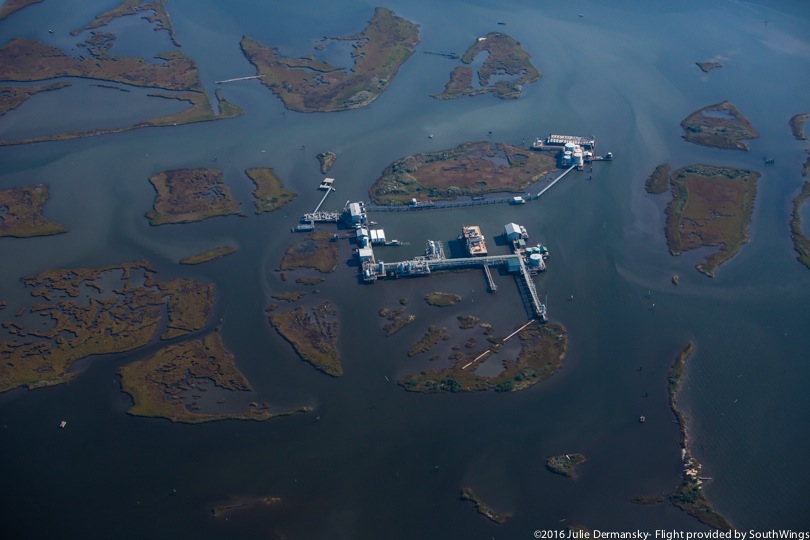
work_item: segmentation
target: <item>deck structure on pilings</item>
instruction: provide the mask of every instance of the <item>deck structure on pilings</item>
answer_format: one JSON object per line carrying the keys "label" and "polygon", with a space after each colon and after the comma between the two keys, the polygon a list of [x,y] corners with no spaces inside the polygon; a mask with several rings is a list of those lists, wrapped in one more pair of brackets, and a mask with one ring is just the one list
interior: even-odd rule
{"label": "deck structure on pilings", "polygon": [[369,283],[374,282],[379,278],[394,278],[424,276],[429,275],[434,271],[468,267],[482,266],[487,273],[491,290],[496,286],[489,270],[489,266],[506,265],[511,260],[517,259],[519,263],[520,273],[530,300],[534,315],[543,321],[547,320],[546,315],[546,307],[540,300],[531,273],[519,254],[479,257],[453,258],[453,259],[418,257],[409,260],[390,263],[369,261],[363,264],[363,280]]}
{"label": "deck structure on pilings", "polygon": [[495,284],[489,265],[484,265],[483,269],[487,279],[489,289],[492,293],[497,291],[497,284]]}

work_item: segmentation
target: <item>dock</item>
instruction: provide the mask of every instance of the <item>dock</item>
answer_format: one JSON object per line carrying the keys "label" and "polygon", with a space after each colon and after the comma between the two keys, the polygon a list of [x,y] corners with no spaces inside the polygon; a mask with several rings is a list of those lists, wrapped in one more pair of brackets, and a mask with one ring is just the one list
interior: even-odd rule
{"label": "dock", "polygon": [[484,265],[484,272],[487,279],[489,289],[492,293],[497,291],[497,284],[495,284],[489,265]]}
{"label": "dock", "polygon": [[264,77],[264,75],[255,75],[253,76],[249,76],[234,78],[223,80],[216,81],[213,83],[217,84],[220,84],[238,81],[255,79],[259,79]]}

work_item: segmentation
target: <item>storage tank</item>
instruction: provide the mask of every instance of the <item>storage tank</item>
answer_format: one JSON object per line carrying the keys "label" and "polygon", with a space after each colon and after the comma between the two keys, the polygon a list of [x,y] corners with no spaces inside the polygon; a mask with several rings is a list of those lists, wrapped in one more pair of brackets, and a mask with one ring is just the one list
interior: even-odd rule
{"label": "storage tank", "polygon": [[573,164],[576,165],[582,165],[584,162],[582,153],[575,153],[573,156]]}
{"label": "storage tank", "polygon": [[531,266],[536,268],[541,266],[543,263],[542,256],[538,253],[533,253],[529,256],[530,264]]}

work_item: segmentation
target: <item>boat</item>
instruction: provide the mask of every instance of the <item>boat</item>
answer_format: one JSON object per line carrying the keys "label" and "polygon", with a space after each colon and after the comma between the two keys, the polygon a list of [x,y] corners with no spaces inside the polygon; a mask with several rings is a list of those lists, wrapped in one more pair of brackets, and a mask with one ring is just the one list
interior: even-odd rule
{"label": "boat", "polygon": [[525,202],[526,202],[524,198],[519,196],[513,197],[509,204],[519,205],[517,204],[525,204]]}
{"label": "boat", "polygon": [[485,199],[485,197],[481,195],[477,196],[473,196],[472,199],[474,201],[480,201]]}
{"label": "boat", "polygon": [[314,224],[310,223],[306,223],[308,224],[301,224],[296,226],[291,229],[291,232],[308,232],[314,230]]}
{"label": "boat", "polygon": [[639,422],[642,423],[644,423],[646,421],[646,417],[643,415],[642,414],[639,418]]}
{"label": "boat", "polygon": [[61,429],[64,429],[66,426],[67,422],[64,420],[62,420],[59,425],[60,430]]}

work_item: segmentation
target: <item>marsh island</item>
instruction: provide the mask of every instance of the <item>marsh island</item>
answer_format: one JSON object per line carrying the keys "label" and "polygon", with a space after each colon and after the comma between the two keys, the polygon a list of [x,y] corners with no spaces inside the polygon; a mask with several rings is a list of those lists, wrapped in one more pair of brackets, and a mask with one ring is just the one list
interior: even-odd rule
{"label": "marsh island", "polygon": [[[463,354],[458,352],[450,366],[440,370],[426,370],[418,374],[405,377],[398,382],[406,390],[420,392],[452,392],[494,390],[498,392],[523,390],[551,376],[562,367],[567,349],[567,336],[563,327],[558,324],[528,324],[516,333],[520,343],[520,351],[515,359],[506,359],[502,361],[502,370],[498,375],[488,376],[477,374],[475,360],[497,351],[504,345],[504,339],[490,337],[489,341],[492,345],[488,352]],[[411,349],[416,354],[426,350],[446,337],[446,329],[439,327],[431,327],[421,341]],[[487,325],[479,325],[487,332]]]}
{"label": "marsh island", "polygon": [[[253,403],[233,412],[205,412],[200,402],[203,392],[208,392],[210,386],[235,394],[248,392],[253,389],[242,373],[236,368],[233,355],[224,345],[219,330],[203,338],[164,347],[147,359],[131,363],[120,368],[122,389],[133,398],[134,404],[127,412],[131,415],[166,418],[173,422],[196,423],[228,419],[265,420],[281,415],[303,412],[309,408],[272,414],[267,407]],[[227,402],[221,398],[214,407],[223,407]]]}
{"label": "marsh island", "polygon": [[[467,50],[460,60],[465,65],[454,68],[450,75],[450,79],[442,93],[434,96],[438,99],[448,99],[490,93],[502,99],[517,99],[522,91],[522,85],[537,81],[542,75],[531,61],[531,57],[514,38],[504,33],[492,32],[476,40]],[[469,66],[482,51],[487,55],[477,74],[477,82],[473,81],[474,70]]]}
{"label": "marsh island", "polygon": [[239,203],[234,200],[223,180],[223,174],[221,170],[202,168],[195,169],[178,169],[161,172],[149,178],[156,191],[156,196],[152,211],[146,212],[152,226],[172,223],[186,223],[204,220],[212,217],[239,214]]}
{"label": "marsh island", "polygon": [[255,188],[253,192],[254,202],[257,214],[273,211],[282,207],[294,199],[297,194],[287,190],[272,168],[253,168],[245,170],[245,173],[254,184]]}
{"label": "marsh island", "polygon": [[125,352],[144,346],[157,338],[161,327],[165,328],[160,339],[172,339],[201,329],[210,317],[215,297],[214,285],[184,278],[177,278],[170,281],[159,281],[154,278],[155,270],[143,261],[101,267],[48,270],[23,279],[23,283],[31,289],[31,295],[44,301],[19,311],[20,319],[1,323],[6,334],[0,342],[0,392],[19,387],[33,388],[65,383],[78,374],[69,368],[76,361],[89,356]]}
{"label": "marsh island", "polygon": [[557,167],[555,156],[548,152],[533,152],[525,148],[501,143],[479,142],[468,142],[451,149],[405,157],[394,162],[386,168],[370,189],[370,198],[374,203],[384,205],[399,205],[408,204],[412,198],[428,198],[438,200],[452,199],[466,195],[478,195],[495,192],[521,192]]}
{"label": "marsh island", "polygon": [[680,123],[685,131],[684,139],[696,144],[724,149],[750,150],[748,146],[742,141],[759,137],[758,133],[748,119],[728,100],[721,103],[707,106],[691,114]]}
{"label": "marsh island", "polygon": [[798,260],[810,270],[810,238],[803,234],[801,216],[801,209],[806,200],[810,197],[810,182],[804,182],[800,193],[793,200],[793,209],[792,218],[790,224],[791,236],[793,240],[794,248],[798,255]]}
{"label": "marsh island", "polygon": [[349,36],[326,38],[316,47],[316,51],[334,40],[351,42],[354,48],[352,52],[353,65],[338,67],[310,55],[298,58],[286,58],[279,56],[277,48],[264,46],[246,35],[240,42],[242,50],[249,61],[256,67],[262,83],[281,99],[287,109],[302,112],[326,112],[352,109],[366,106],[375,100],[390,84],[402,63],[410,57],[419,41],[418,25],[397,16],[390,9],[376,8],[375,13],[362,33]]}
{"label": "marsh island", "polygon": [[302,307],[270,316],[270,323],[294,348],[300,357],[325,373],[337,377],[343,374],[337,343],[339,324],[338,326],[337,312],[328,301],[315,308],[309,309]]}
{"label": "marsh island", "polygon": [[549,471],[561,475],[572,478],[576,475],[574,470],[576,466],[586,461],[585,455],[578,453],[573,453],[571,454],[564,454],[556,456],[551,456],[546,459],[546,466]]}
{"label": "marsh island", "polygon": [[709,246],[719,246],[719,250],[707,256],[705,262],[697,265],[697,269],[712,278],[720,265],[733,257],[748,240],[747,228],[753,211],[757,182],[760,172],[708,165],[692,165],[674,171],[669,179],[672,186],[673,199],[666,208],[667,217],[665,230],[670,252],[674,255],[679,255],[684,251]]}
{"label": "marsh island", "polygon": [[337,267],[337,244],[331,241],[332,235],[325,232],[314,232],[309,234],[301,240],[293,243],[286,250],[280,265],[280,270],[291,270],[299,268],[312,268],[324,273],[333,272]]}
{"label": "marsh island", "polygon": [[0,236],[27,237],[60,234],[68,231],[65,227],[60,224],[45,218],[42,214],[44,205],[49,197],[48,185],[42,184],[22,186],[0,191]]}

